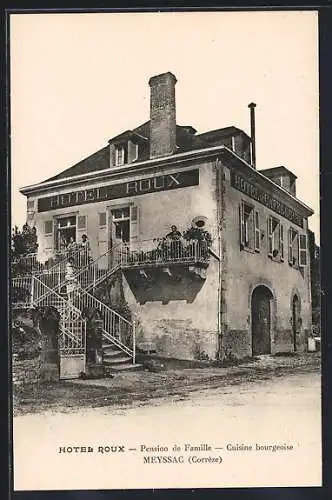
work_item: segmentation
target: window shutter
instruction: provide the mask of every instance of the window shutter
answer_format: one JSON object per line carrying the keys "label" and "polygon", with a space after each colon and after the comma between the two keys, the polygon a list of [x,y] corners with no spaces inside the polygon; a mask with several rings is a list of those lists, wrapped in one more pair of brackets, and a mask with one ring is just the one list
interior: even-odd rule
{"label": "window shutter", "polygon": [[99,213],[99,227],[105,227],[106,225],[106,212],[102,212],[104,213]]}
{"label": "window shutter", "polygon": [[289,246],[288,253],[288,260],[290,265],[293,265],[293,248],[292,233],[292,229],[289,229],[288,232],[288,248]]}
{"label": "window shutter", "polygon": [[303,267],[307,265],[307,240],[306,235],[300,235],[299,240],[299,264],[302,268]]}
{"label": "window shutter", "polygon": [[27,211],[34,211],[34,202],[35,204],[34,200],[27,200]]}
{"label": "window shutter", "polygon": [[133,242],[138,240],[139,234],[139,207],[137,206],[130,206],[130,241]]}
{"label": "window shutter", "polygon": [[79,245],[81,243],[81,239],[83,234],[87,234],[87,236],[89,236],[87,233],[87,217],[85,216],[77,216],[77,224],[76,237],[76,241]]}
{"label": "window shutter", "polygon": [[51,220],[49,221],[45,221],[44,224],[44,233],[45,235],[49,235],[53,233],[53,221]]}
{"label": "window shutter", "polygon": [[260,212],[256,211],[254,212],[255,236],[255,250],[258,251],[260,250],[260,232],[259,217],[259,213]]}
{"label": "window shutter", "polygon": [[269,217],[268,220],[268,255],[271,256],[272,256],[273,252],[273,230],[272,226],[273,222],[272,217]]}
{"label": "window shutter", "polygon": [[44,236],[42,244],[43,250],[47,253],[52,252],[53,250],[54,243],[53,230],[53,220],[47,220],[49,221],[44,221]]}
{"label": "window shutter", "polygon": [[86,216],[78,216],[77,219],[77,229],[82,230],[82,229],[86,229]]}
{"label": "window shutter", "polygon": [[284,227],[281,223],[280,225],[280,260],[283,261],[284,261]]}
{"label": "window shutter", "polygon": [[244,210],[244,205],[245,204],[241,203],[239,209],[239,216],[240,234],[240,243],[241,247],[244,247],[245,245],[245,229]]}

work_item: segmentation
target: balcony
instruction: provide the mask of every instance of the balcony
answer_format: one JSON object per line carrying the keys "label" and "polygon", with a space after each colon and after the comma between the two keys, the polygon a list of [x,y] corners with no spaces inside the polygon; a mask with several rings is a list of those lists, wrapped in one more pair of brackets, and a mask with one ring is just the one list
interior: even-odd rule
{"label": "balcony", "polygon": [[166,271],[175,266],[180,266],[189,268],[189,270],[200,269],[202,270],[208,268],[210,254],[208,244],[204,241],[167,240],[165,237],[161,239],[147,240],[133,243],[129,246],[123,245],[116,247],[114,257],[116,263],[118,263],[123,270],[130,269],[150,269],[161,268]]}

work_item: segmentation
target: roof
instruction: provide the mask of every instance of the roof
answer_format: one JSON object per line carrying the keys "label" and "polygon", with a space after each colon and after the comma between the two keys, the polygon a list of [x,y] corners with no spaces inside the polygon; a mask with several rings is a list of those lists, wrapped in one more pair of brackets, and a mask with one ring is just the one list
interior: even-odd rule
{"label": "roof", "polygon": [[[210,131],[196,135],[196,129],[190,125],[176,125],[176,143],[178,147],[176,152],[178,153],[207,148],[213,146],[220,144],[229,137],[236,134],[241,134],[246,137],[250,142],[250,138],[241,130],[234,126],[231,126]],[[71,167],[64,170],[55,176],[49,178],[42,182],[43,183],[54,180],[72,177],[87,173],[103,170],[109,168],[110,164],[110,154],[108,145],[80,161]],[[149,154],[150,126],[150,120],[139,125],[135,128],[131,130],[127,130],[110,139],[108,143],[114,143],[131,138],[141,142],[142,146],[140,154],[139,160],[149,160]]]}
{"label": "roof", "polygon": [[[107,146],[92,154],[71,167],[50,178],[46,179],[43,183],[53,180],[76,176],[82,174],[102,170],[110,167],[110,159],[109,146]],[[176,132],[178,149],[177,152],[181,152],[208,147],[209,145],[208,141],[201,137],[195,135],[196,129],[189,125],[181,126],[176,124]],[[108,142],[110,143],[117,142],[130,136],[134,136],[143,142],[148,143],[150,136],[150,121],[147,121],[132,130],[128,130],[112,138]],[[141,160],[147,160],[149,155],[148,146],[146,146],[142,153]]]}
{"label": "roof", "polygon": [[244,132],[240,129],[234,126],[229,126],[227,127],[226,127],[210,131],[201,134],[200,133],[198,137],[204,140],[208,141],[213,140],[217,138],[219,139],[224,137],[228,137],[237,134],[241,134],[245,136],[250,140],[250,137]]}
{"label": "roof", "polygon": [[260,172],[269,177],[272,178],[277,176],[287,174],[285,175],[290,175],[293,179],[297,179],[297,176],[292,172],[290,170],[283,166],[277,166],[279,167],[275,167],[267,169],[259,170]]}
{"label": "roof", "polygon": [[109,146],[107,146],[85,158],[73,166],[69,168],[50,178],[46,179],[43,183],[50,181],[79,175],[90,172],[102,170],[108,168],[110,163],[110,159]]}

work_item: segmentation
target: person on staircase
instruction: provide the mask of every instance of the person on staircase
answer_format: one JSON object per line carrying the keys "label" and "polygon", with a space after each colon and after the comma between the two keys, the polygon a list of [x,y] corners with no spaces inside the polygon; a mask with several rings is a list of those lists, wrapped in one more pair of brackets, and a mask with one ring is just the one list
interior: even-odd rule
{"label": "person on staircase", "polygon": [[77,270],[74,264],[74,259],[71,257],[69,257],[66,264],[65,278],[66,282],[66,288],[68,301],[72,304],[79,306],[78,302],[79,302],[81,287],[77,277],[76,278]]}
{"label": "person on staircase", "polygon": [[90,245],[89,240],[86,234],[82,234],[82,240],[80,246],[81,251],[80,254],[80,266],[84,267],[88,264],[91,259],[90,254]]}

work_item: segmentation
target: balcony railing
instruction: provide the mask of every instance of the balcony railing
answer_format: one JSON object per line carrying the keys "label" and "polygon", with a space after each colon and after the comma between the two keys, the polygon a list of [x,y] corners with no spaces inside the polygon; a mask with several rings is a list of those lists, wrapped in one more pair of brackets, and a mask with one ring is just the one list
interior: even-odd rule
{"label": "balcony railing", "polygon": [[115,260],[121,268],[153,267],[182,264],[183,265],[199,265],[205,268],[208,264],[209,258],[209,248],[206,242],[197,240],[191,241],[158,239],[136,242],[129,247],[124,244],[118,247],[115,252]]}
{"label": "balcony railing", "polygon": [[83,247],[78,247],[76,250],[55,252],[54,255],[44,262],[39,262],[37,253],[28,254],[12,260],[12,263],[18,274],[23,275],[31,274],[42,275],[53,275],[65,272],[65,266],[68,258],[72,258],[76,268],[81,268],[87,266],[92,259],[89,251]]}

